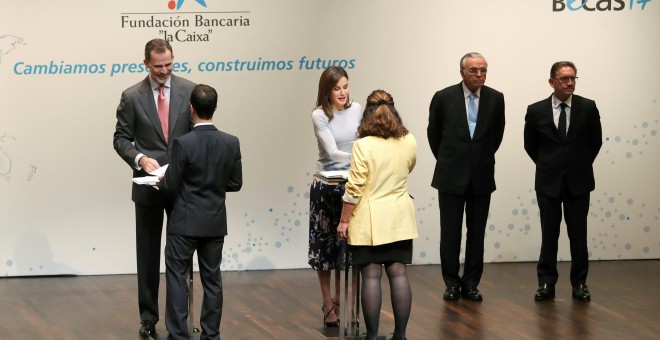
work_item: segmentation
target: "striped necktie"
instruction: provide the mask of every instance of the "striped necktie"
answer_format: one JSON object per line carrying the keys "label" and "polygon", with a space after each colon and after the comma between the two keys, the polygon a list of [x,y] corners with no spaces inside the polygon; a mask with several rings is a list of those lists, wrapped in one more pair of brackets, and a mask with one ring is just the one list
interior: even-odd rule
{"label": "striped necktie", "polygon": [[473,92],[469,95],[468,114],[468,121],[470,134],[471,138],[473,137],[475,128],[476,128],[477,116],[477,110],[475,102],[476,95],[477,94]]}
{"label": "striped necktie", "polygon": [[161,84],[159,89],[158,104],[158,114],[161,124],[162,129],[166,142],[168,142],[169,110],[169,104],[166,96],[164,91],[165,89],[165,85]]}

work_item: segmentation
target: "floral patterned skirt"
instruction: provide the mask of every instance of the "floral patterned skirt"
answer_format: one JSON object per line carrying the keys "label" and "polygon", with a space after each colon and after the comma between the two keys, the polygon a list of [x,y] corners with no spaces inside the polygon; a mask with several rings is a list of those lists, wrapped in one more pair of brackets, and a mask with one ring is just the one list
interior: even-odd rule
{"label": "floral patterned skirt", "polygon": [[313,269],[318,270],[343,269],[345,264],[346,250],[342,247],[342,243],[337,234],[337,228],[340,218],[343,204],[342,197],[344,194],[345,188],[344,184],[334,185],[328,185],[314,178],[310,190],[309,231],[309,244],[308,263]]}

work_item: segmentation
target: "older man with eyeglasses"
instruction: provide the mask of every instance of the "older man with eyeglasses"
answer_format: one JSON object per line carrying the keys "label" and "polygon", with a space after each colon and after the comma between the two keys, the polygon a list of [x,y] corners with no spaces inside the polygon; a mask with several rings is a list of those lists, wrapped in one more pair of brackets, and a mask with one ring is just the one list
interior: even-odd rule
{"label": "older man with eyeglasses", "polygon": [[[485,229],[489,210],[491,194],[496,188],[494,176],[495,166],[495,153],[502,142],[505,124],[505,107],[503,93],[484,85],[489,65],[481,54],[473,52],[463,56],[460,61],[460,73],[463,81],[435,93],[430,105],[427,135],[430,147],[436,161],[432,184],[438,191],[440,214],[440,256],[443,279],[446,286],[443,296],[444,300],[457,300],[461,295],[468,300],[481,301],[483,298],[477,287],[482,277]],[[461,245],[463,218],[465,212],[467,232],[463,275],[459,276],[460,266],[459,260]]]}
{"label": "older man with eyeglasses", "polygon": [[549,83],[554,92],[550,97],[528,106],[525,118],[524,137],[525,150],[536,165],[535,187],[540,214],[542,237],[540,255],[537,267],[537,274],[539,287],[534,297],[536,301],[550,300],[555,298],[555,285],[558,279],[557,262],[558,241],[563,210],[564,217],[570,242],[571,262],[570,279],[572,287],[572,297],[579,301],[587,302],[592,299],[586,283],[588,270],[587,221],[590,199],[590,192],[595,189],[595,179],[592,165],[602,145],[602,133],[599,112],[594,101],[574,94],[577,78],[577,68],[571,61],[561,61],[553,64],[550,71]]}

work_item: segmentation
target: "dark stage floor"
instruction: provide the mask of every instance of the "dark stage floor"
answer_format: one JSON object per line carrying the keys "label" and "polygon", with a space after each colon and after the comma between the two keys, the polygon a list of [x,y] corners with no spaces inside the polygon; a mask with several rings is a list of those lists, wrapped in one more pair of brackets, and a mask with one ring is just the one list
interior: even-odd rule
{"label": "dark stage floor", "polygon": [[[561,263],[556,301],[537,302],[533,300],[536,284],[535,263],[512,263],[486,264],[483,278],[479,287],[484,296],[483,303],[468,301],[445,302],[441,297],[444,289],[439,266],[409,266],[408,271],[413,293],[412,311],[407,333],[409,339],[660,339],[660,260],[614,261],[591,262],[588,284],[592,294],[592,303],[572,301],[568,275],[570,263]],[[110,275],[106,276],[0,278],[0,339],[138,339],[139,322],[135,275]],[[315,272],[310,269],[233,272],[223,272],[225,302],[220,332],[223,339],[325,339],[319,332],[322,321],[320,290]],[[380,333],[387,336],[393,329],[393,317],[389,300],[389,286],[383,274],[383,303],[380,326]],[[158,339],[167,339],[164,322],[165,276],[161,280],[161,321],[157,325]],[[200,282],[196,280],[194,293],[196,309],[193,314],[198,317],[202,294]]]}

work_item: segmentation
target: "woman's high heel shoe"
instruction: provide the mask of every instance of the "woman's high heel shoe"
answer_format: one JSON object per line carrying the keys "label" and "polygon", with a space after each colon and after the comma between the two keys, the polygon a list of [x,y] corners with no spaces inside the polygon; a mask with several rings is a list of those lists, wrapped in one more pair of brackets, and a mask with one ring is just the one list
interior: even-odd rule
{"label": "woman's high heel shoe", "polygon": [[335,312],[337,316],[338,322],[340,319],[340,303],[336,300],[333,297],[332,301],[334,308]]}
{"label": "woman's high heel shoe", "polygon": [[324,315],[323,322],[324,322],[324,326],[330,328],[335,328],[339,327],[339,320],[333,321],[327,321],[327,320],[331,313],[335,312],[335,317],[336,315],[334,305],[326,310],[325,305],[321,305],[323,306],[321,308]]}

